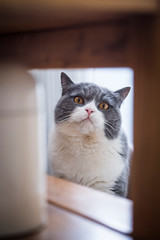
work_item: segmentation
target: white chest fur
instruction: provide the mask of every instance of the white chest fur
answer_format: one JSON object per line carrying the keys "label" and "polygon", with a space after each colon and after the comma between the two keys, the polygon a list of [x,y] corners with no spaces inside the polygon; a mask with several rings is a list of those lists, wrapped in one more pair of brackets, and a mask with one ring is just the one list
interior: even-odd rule
{"label": "white chest fur", "polygon": [[124,162],[119,153],[121,150],[121,143],[119,138],[113,140],[109,140],[104,136],[104,132],[93,132],[90,136],[82,134],[77,136],[75,135],[68,137],[60,132],[58,132],[58,129],[54,129],[51,134],[49,144],[49,157],[50,165],[55,176],[64,178],[77,183],[95,188],[103,191],[110,192],[110,190],[113,186],[115,181],[120,175],[124,167]]}

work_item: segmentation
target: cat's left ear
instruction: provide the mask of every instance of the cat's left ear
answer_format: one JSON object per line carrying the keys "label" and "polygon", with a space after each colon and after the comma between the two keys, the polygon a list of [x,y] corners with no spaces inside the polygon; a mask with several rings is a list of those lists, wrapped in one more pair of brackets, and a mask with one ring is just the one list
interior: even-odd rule
{"label": "cat's left ear", "polygon": [[63,72],[61,72],[61,79],[62,91],[62,95],[63,95],[67,92],[70,87],[74,85],[74,84],[70,78],[69,79],[68,75]]}
{"label": "cat's left ear", "polygon": [[127,87],[123,88],[119,90],[118,89],[115,93],[119,103],[119,107],[120,107],[122,103],[127,96],[131,88],[132,87]]}

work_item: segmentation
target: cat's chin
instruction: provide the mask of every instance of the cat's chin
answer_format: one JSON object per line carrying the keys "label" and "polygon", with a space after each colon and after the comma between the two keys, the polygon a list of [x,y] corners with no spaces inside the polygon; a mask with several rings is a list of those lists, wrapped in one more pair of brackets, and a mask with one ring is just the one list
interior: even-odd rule
{"label": "cat's chin", "polygon": [[80,119],[77,121],[73,121],[72,125],[75,131],[79,132],[77,133],[86,134],[92,134],[93,132],[102,131],[103,131],[104,128],[103,121],[100,117],[98,122],[95,118],[91,117],[93,118],[86,117],[88,118]]}
{"label": "cat's chin", "polygon": [[83,120],[79,122],[65,123],[59,124],[56,126],[57,130],[63,134],[70,136],[78,136],[82,134],[89,135],[100,130],[100,129],[97,128],[91,120],[87,119],[84,119],[86,120]]}
{"label": "cat's chin", "polygon": [[94,125],[94,122],[89,118],[87,118],[83,120],[80,122],[84,125],[90,125],[88,124]]}
{"label": "cat's chin", "polygon": [[84,134],[89,134],[91,132],[95,131],[96,129],[93,122],[88,118],[86,119],[85,119],[78,123],[76,125],[77,130],[80,130],[78,131]]}

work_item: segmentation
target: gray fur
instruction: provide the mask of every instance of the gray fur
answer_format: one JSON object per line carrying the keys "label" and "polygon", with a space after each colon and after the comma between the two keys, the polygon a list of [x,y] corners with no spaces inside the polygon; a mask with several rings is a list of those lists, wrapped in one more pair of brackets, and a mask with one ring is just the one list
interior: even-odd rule
{"label": "gray fur", "polygon": [[[84,104],[90,102],[94,99],[97,104],[97,108],[101,111],[102,111],[108,123],[108,125],[105,124],[105,133],[107,138],[109,139],[113,139],[117,137],[119,133],[121,126],[121,120],[120,107],[124,99],[127,95],[127,91],[129,92],[130,88],[126,88],[119,90],[115,92],[112,92],[105,88],[95,85],[97,84],[89,83],[84,83],[74,84],[68,76],[64,73],[61,74],[62,90],[62,97],[57,104],[55,111],[55,122],[58,123],[68,118],[74,109],[78,105],[76,104],[75,104],[73,100],[75,96],[79,96],[83,98],[84,100]],[[102,102],[106,102],[109,104],[109,108],[106,112],[98,108],[98,105]]]}
{"label": "gray fur", "polygon": [[126,197],[128,193],[129,176],[130,174],[130,151],[128,145],[127,139],[125,134],[123,133],[122,133],[121,137],[122,147],[122,152],[118,152],[122,157],[125,162],[125,167],[120,177],[115,182],[115,184],[111,191],[115,192],[118,196],[119,195],[123,197]]}
{"label": "gray fur", "polygon": [[[60,123],[68,119],[70,115],[77,105],[73,100],[76,95],[83,98],[85,104],[94,100],[99,111],[102,111],[108,123],[106,124],[104,129],[106,137],[110,140],[117,138],[119,136],[121,128],[121,120],[120,107],[123,101],[129,92],[130,88],[124,88],[117,91],[113,92],[107,89],[96,85],[92,83],[84,83],[74,84],[71,80],[65,73],[61,73],[62,95],[61,99],[58,102],[55,109],[55,120],[56,124]],[[123,132],[121,136],[122,146],[123,146],[121,152],[117,152],[119,153],[125,162],[125,167],[120,177],[115,181],[115,185],[111,190],[117,194],[121,196],[126,196],[127,194],[128,183],[129,169],[129,150],[128,146],[127,139]],[[98,107],[101,102],[107,102],[110,108],[105,112]],[[78,107],[82,107],[79,104]]]}

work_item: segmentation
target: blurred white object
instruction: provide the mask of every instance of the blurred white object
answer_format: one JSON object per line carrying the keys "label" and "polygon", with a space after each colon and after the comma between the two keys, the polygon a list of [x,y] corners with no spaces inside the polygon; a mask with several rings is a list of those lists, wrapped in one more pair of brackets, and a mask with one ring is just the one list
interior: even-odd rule
{"label": "blurred white object", "polygon": [[44,96],[42,90],[25,70],[15,67],[7,67],[1,66],[0,69],[0,237],[7,235],[21,234],[27,233],[36,229],[42,225],[46,221],[45,208],[45,167],[46,161],[45,144],[45,125]]}

